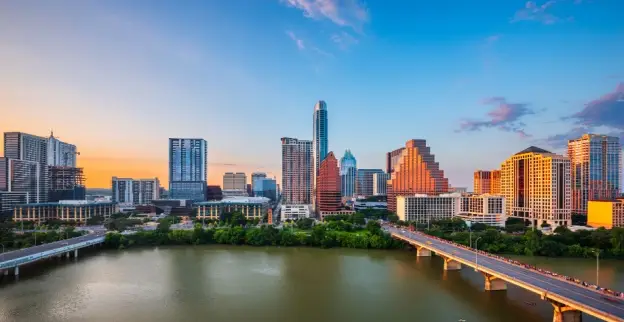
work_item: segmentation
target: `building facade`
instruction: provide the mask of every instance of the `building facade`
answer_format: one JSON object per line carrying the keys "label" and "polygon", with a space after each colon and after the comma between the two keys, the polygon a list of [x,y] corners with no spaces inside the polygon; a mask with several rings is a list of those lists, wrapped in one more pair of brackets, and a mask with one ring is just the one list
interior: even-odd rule
{"label": "building facade", "polygon": [[356,188],[357,166],[357,162],[355,158],[348,148],[340,161],[341,193],[342,197],[350,198],[356,195]]}
{"label": "building facade", "polygon": [[0,220],[9,219],[13,216],[13,209],[18,205],[25,204],[29,204],[29,194],[26,192],[18,192],[0,191]]}
{"label": "building facade", "polygon": [[603,227],[607,229],[611,229],[615,227],[624,227],[624,198],[620,198],[615,200],[601,200],[589,201],[588,204],[587,225],[596,228]]}
{"label": "building facade", "polygon": [[76,157],[79,153],[77,151],[76,146],[68,143],[63,142],[53,136],[52,132],[47,141],[47,165],[50,166],[68,167],[75,168],[76,166]]}
{"label": "building facade", "polygon": [[341,181],[340,172],[338,166],[338,161],[333,152],[329,152],[325,158],[321,163],[319,169],[319,173],[316,181],[317,185],[316,190],[316,211],[318,212],[337,211],[341,209]]}
{"label": "building facade", "polygon": [[356,195],[359,196],[369,197],[374,195],[374,182],[373,178],[374,174],[384,174],[384,171],[380,169],[357,169],[356,184]]}
{"label": "building facade", "polygon": [[39,169],[36,175],[38,176],[35,180],[38,184],[38,190],[36,198],[31,200],[38,202],[48,202],[49,180],[47,163],[48,161],[48,139],[46,138],[20,132],[4,132],[4,154],[5,158],[24,161],[36,162]]}
{"label": "building facade", "polygon": [[42,178],[39,171],[43,170],[37,162],[5,158],[0,158],[0,191],[23,193],[27,193],[29,201],[37,202],[43,199],[39,196],[41,192]]}
{"label": "building facade", "polygon": [[591,134],[585,134],[580,138],[568,141],[568,155],[571,165],[572,197],[572,212],[574,213],[587,215],[588,201],[593,200],[613,200],[619,195],[621,186],[621,147],[619,138],[611,136]]}
{"label": "building facade", "polygon": [[321,100],[316,103],[314,107],[313,120],[313,144],[314,170],[314,177],[318,176],[320,164],[324,159],[328,153],[328,115],[327,104]]}
{"label": "building facade", "polygon": [[267,178],[258,178],[255,184],[253,193],[255,197],[263,197],[268,198],[272,201],[277,201],[277,184],[275,179]]}
{"label": "building facade", "polygon": [[172,199],[186,199],[202,201],[205,197],[207,178],[207,143],[205,139],[187,138],[169,138],[169,197]]}
{"label": "building facade", "polygon": [[85,222],[89,219],[97,216],[107,218],[113,214],[119,212],[119,209],[115,203],[109,202],[70,201],[62,201],[57,203],[46,203],[24,204],[15,206],[13,210],[13,221],[30,221],[41,222],[49,220],[57,220],[81,222]]}
{"label": "building facade", "polygon": [[373,176],[373,195],[376,196],[382,196],[387,195],[387,182],[390,177],[391,176],[387,173],[374,173]]}
{"label": "building facade", "polygon": [[567,157],[555,154],[543,149],[532,146],[507,159],[501,166],[501,184],[502,194],[505,198],[505,216],[523,219],[534,227],[538,227],[545,223],[554,227],[562,225],[571,226],[571,186],[570,161]]}
{"label": "building facade", "polygon": [[112,177],[112,200],[113,202],[125,205],[141,205],[150,204],[154,200],[160,199],[160,184],[158,178],[148,179],[136,179]]}
{"label": "building facade", "polygon": [[432,194],[447,193],[449,190],[449,182],[435,160],[435,156],[431,154],[430,149],[426,144],[426,140],[413,140],[406,141],[406,146],[402,150],[401,154],[395,166],[387,185],[388,199],[388,210],[392,212],[397,212],[396,204],[398,196],[407,196],[417,194]]}
{"label": "building facade", "polygon": [[296,220],[306,218],[311,218],[312,212],[311,205],[305,205],[290,204],[286,205],[281,205],[280,212],[281,217],[280,221],[292,220]]}
{"label": "building facade", "polygon": [[495,227],[505,227],[506,218],[505,213],[505,201],[504,196],[487,194],[483,194],[481,195],[461,196],[459,212],[454,216],[473,223],[480,223]]}
{"label": "building facade", "polygon": [[266,215],[269,208],[269,199],[262,197],[235,197],[216,201],[210,201],[195,203],[194,207],[197,219],[206,219],[219,220],[224,213],[241,212],[248,220],[261,219]]}
{"label": "building facade", "polygon": [[474,172],[473,181],[473,192],[476,194],[482,194],[491,193],[492,188],[491,187],[492,175],[492,171],[482,170],[478,170]]}
{"label": "building facade", "polygon": [[281,137],[282,149],[282,186],[281,184],[282,202],[285,204],[311,204],[312,200],[313,185],[314,179],[312,141]]}
{"label": "building facade", "polygon": [[247,178],[245,173],[239,172],[235,173],[231,172],[226,172],[223,176],[223,190],[247,190]]}
{"label": "building facade", "polygon": [[251,176],[252,193],[256,194],[255,193],[256,189],[256,181],[261,180],[267,177],[266,173],[262,172],[253,172]]}
{"label": "building facade", "polygon": [[48,195],[48,202],[57,202],[63,200],[86,200],[86,193],[85,180],[83,172],[83,168],[78,168],[66,166],[48,166],[50,189]]}
{"label": "building facade", "polygon": [[395,168],[398,163],[405,148],[401,146],[401,148],[395,150],[387,153],[386,156],[386,171],[389,175],[393,172],[394,172]]}

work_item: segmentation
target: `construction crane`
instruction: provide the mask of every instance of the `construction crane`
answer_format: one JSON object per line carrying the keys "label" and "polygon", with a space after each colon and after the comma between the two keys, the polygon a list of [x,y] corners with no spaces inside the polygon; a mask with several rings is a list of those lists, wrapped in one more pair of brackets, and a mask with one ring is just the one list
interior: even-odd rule
{"label": "construction crane", "polygon": [[68,152],[64,152],[64,160],[63,164],[64,166],[68,166],[68,159],[69,159],[68,155],[80,155],[80,152],[76,151],[70,152],[69,150]]}

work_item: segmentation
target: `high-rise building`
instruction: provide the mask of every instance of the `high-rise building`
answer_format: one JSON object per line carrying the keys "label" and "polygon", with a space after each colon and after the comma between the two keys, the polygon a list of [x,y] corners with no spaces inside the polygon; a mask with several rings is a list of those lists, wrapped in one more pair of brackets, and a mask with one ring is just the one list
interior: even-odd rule
{"label": "high-rise building", "polygon": [[47,166],[56,166],[76,168],[76,156],[80,153],[78,153],[75,145],[69,144],[61,141],[57,138],[53,136],[53,132],[47,140]]}
{"label": "high-rise building", "polygon": [[498,173],[498,189],[500,192],[500,171],[496,170],[478,170],[474,172],[473,192],[476,194],[493,194],[495,189],[494,188],[496,179],[494,177],[495,174]]}
{"label": "high-rise building", "polygon": [[430,151],[430,147],[427,146],[425,140],[415,140],[413,139],[406,142],[406,146],[402,150],[401,154],[397,161],[387,186],[388,202],[388,210],[392,212],[396,212],[396,201],[398,196],[408,196],[416,194],[432,194],[447,193],[449,190],[449,182],[435,160],[435,156]]}
{"label": "high-rise building", "polygon": [[26,193],[28,194],[27,199],[31,202],[40,202],[41,198],[41,191],[40,187],[42,184],[41,180],[44,178],[40,175],[41,168],[38,162],[7,158],[3,156],[0,160],[0,191]]}
{"label": "high-rise building", "polygon": [[313,182],[313,164],[312,141],[285,137],[281,138],[282,148],[282,185],[281,185],[283,201],[284,204],[311,204],[312,200]]}
{"label": "high-rise building", "polygon": [[241,172],[234,173],[232,172],[226,172],[223,176],[223,190],[242,190],[247,191],[247,185],[246,174]]}
{"label": "high-rise building", "polygon": [[538,147],[532,146],[515,154],[501,164],[501,183],[502,195],[506,198],[505,207],[506,216],[520,218],[531,224],[534,227],[541,226],[544,222],[552,226],[571,225],[571,199],[570,161],[566,156],[558,155]]}
{"label": "high-rise building", "polygon": [[332,152],[329,152],[325,158],[321,163],[319,169],[319,173],[317,177],[316,198],[316,212],[331,211],[336,211],[341,209],[341,179],[338,165],[338,161]]}
{"label": "high-rise building", "polygon": [[83,168],[78,168],[67,166],[48,166],[50,187],[48,198],[48,202],[57,202],[63,200],[85,200],[86,196],[85,179],[83,173]]}
{"label": "high-rise building", "polygon": [[148,179],[136,179],[112,177],[112,201],[118,203],[123,204],[142,205],[149,204],[156,199],[160,199],[160,184],[158,178]]}
{"label": "high-rise building", "polygon": [[34,180],[39,182],[38,189],[39,190],[36,199],[31,198],[31,201],[42,202],[48,202],[48,197],[49,183],[47,162],[49,161],[47,156],[48,150],[47,138],[37,136],[20,132],[4,132],[4,153],[6,158],[34,162],[38,163],[39,170],[37,174],[40,177]]}
{"label": "high-rise building", "polygon": [[251,179],[252,193],[255,193],[256,189],[256,182],[259,180],[261,180],[267,177],[266,173],[262,172],[253,172],[251,176]]}
{"label": "high-rise building", "polygon": [[382,174],[385,172],[380,169],[357,169],[356,186],[356,195],[361,196],[369,197],[374,195],[374,189],[373,174]]}
{"label": "high-rise building", "polygon": [[348,148],[340,161],[341,190],[341,195],[344,197],[351,197],[355,196],[356,190],[357,163],[355,158]]}
{"label": "high-rise building", "polygon": [[621,145],[618,137],[592,134],[585,134],[580,138],[568,141],[568,155],[571,165],[572,197],[572,212],[587,215],[588,203],[589,200],[612,200],[618,197],[621,186],[620,180],[621,170]]}
{"label": "high-rise building", "polygon": [[169,199],[194,200],[199,201],[204,200],[206,196],[207,170],[207,142],[203,139],[179,138],[169,138]]}
{"label": "high-rise building", "polygon": [[391,176],[387,173],[374,173],[373,176],[373,195],[376,196],[383,196],[387,195],[387,182]]}
{"label": "high-rise building", "polygon": [[277,201],[277,185],[275,179],[267,178],[257,178],[256,182],[253,189],[255,189],[252,194],[256,197],[263,197],[268,198],[272,201]]}
{"label": "high-rise building", "polygon": [[325,102],[321,100],[315,104],[313,116],[313,146],[314,168],[314,177],[318,176],[319,168],[320,164],[328,153],[328,115],[327,106]]}
{"label": "high-rise building", "polygon": [[400,148],[395,150],[387,153],[386,156],[386,173],[390,174],[394,172],[395,168],[399,161],[403,151],[406,148],[402,147]]}
{"label": "high-rise building", "polygon": [[491,187],[491,191],[490,193],[495,195],[499,195],[502,193],[501,190],[501,170],[492,170],[491,173],[491,184],[490,182]]}

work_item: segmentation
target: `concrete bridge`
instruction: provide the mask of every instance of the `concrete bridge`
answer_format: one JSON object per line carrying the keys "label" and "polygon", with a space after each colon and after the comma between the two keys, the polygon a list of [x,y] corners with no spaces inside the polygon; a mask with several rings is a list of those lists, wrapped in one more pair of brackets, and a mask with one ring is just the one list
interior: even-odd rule
{"label": "concrete bridge", "polygon": [[587,287],[515,264],[479,253],[472,250],[460,247],[448,242],[433,238],[424,234],[386,226],[383,229],[391,233],[392,237],[413,245],[417,251],[417,256],[431,256],[432,251],[443,258],[445,270],[459,270],[463,265],[473,268],[484,276],[484,288],[488,291],[495,291],[506,290],[509,283],[537,294],[544,300],[549,301],[554,307],[553,322],[582,322],[582,312],[606,321],[624,321],[624,300]]}
{"label": "concrete bridge", "polygon": [[96,233],[45,244],[35,246],[27,248],[0,254],[0,272],[4,271],[4,275],[8,275],[11,269],[16,277],[19,275],[19,270],[20,266],[54,256],[60,256],[65,255],[69,258],[73,252],[74,257],[78,257],[78,250],[85,247],[103,243],[105,236],[105,232],[96,232]]}

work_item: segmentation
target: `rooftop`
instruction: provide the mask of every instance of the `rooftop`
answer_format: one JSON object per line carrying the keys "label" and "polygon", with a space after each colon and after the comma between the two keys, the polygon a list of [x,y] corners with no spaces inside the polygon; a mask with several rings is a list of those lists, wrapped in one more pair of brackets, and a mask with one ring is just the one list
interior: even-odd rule
{"label": "rooftop", "polygon": [[519,152],[514,155],[518,155],[528,153],[545,153],[552,154],[552,152],[540,148],[535,146],[531,146]]}
{"label": "rooftop", "polygon": [[45,206],[84,206],[105,205],[112,205],[116,204],[115,202],[111,202],[107,201],[103,202],[97,201],[75,200],[63,200],[58,202],[36,203],[23,204],[19,206],[38,206],[36,207]]}
{"label": "rooftop", "polygon": [[195,203],[195,205],[200,205],[221,204],[248,204],[265,203],[269,203],[270,199],[263,197],[240,197],[227,197],[222,200],[199,202]]}

